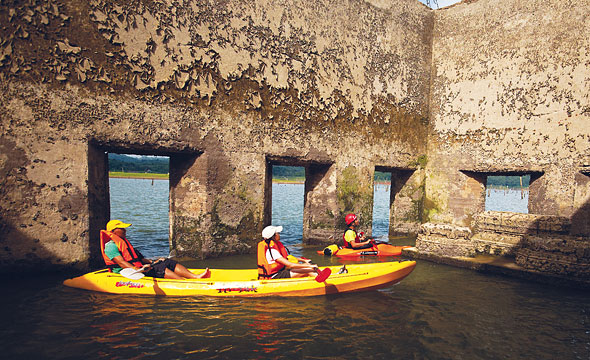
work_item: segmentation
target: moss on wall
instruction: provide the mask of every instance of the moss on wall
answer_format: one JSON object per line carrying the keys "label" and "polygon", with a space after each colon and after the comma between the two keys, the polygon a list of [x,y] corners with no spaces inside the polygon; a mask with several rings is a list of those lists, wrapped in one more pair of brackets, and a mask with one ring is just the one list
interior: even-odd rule
{"label": "moss on wall", "polygon": [[363,171],[353,166],[347,166],[342,172],[338,178],[337,193],[338,202],[341,209],[339,223],[341,227],[345,228],[344,217],[347,213],[355,213],[360,219],[361,224],[372,221],[373,193],[372,184],[368,175],[363,176]]}

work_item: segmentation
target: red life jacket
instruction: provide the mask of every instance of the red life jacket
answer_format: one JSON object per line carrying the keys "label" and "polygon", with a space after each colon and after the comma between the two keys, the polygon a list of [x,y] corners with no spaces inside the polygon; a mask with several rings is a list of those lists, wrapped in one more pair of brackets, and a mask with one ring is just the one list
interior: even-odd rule
{"label": "red life jacket", "polygon": [[258,242],[258,250],[257,254],[258,264],[258,278],[271,278],[275,274],[283,269],[285,266],[277,262],[269,263],[266,258],[266,251],[271,248],[277,250],[283,256],[281,257],[287,258],[288,254],[287,250],[280,241],[269,240],[268,244],[265,240]]}
{"label": "red life jacket", "polygon": [[103,259],[106,265],[109,270],[120,267],[117,263],[108,258],[105,253],[105,246],[108,241],[112,240],[116,245],[125,261],[130,262],[133,266],[140,267],[144,265],[141,262],[142,256],[138,254],[130,243],[126,238],[121,238],[113,233],[105,230],[100,230],[100,246]]}
{"label": "red life jacket", "polygon": [[358,234],[355,230],[348,228],[343,234],[344,248],[348,248],[353,249],[352,245],[346,240],[346,236],[345,236],[348,231],[353,231],[355,235],[355,242],[360,242],[360,239]]}

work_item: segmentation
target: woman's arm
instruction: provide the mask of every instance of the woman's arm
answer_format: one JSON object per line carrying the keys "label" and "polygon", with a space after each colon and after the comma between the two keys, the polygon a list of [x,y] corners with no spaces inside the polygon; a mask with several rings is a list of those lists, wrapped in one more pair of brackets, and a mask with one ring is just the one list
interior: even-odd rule
{"label": "woman's arm", "polygon": [[317,268],[317,266],[310,263],[299,264],[293,263],[289,261],[286,258],[282,257],[275,260],[276,262],[281,264],[283,265],[289,269],[313,269]]}

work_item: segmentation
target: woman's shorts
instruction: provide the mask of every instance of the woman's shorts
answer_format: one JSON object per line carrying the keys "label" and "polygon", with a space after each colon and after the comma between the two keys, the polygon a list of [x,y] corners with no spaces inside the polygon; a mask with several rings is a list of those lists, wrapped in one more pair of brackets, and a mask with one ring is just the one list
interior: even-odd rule
{"label": "woman's shorts", "polygon": [[165,270],[168,269],[174,272],[174,270],[178,262],[174,260],[170,259],[165,259],[165,260],[154,265],[149,271],[145,273],[146,276],[158,278],[164,278],[165,276]]}
{"label": "woman's shorts", "polygon": [[290,272],[290,270],[285,267],[286,268],[284,268],[272,276],[271,279],[278,279],[285,278],[289,278],[291,277]]}

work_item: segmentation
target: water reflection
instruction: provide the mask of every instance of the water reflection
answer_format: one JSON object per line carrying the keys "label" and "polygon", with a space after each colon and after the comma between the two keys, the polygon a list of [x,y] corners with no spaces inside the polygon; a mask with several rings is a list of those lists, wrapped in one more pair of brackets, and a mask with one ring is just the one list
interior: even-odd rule
{"label": "water reflection", "polygon": [[[426,359],[590,359],[590,296],[588,292],[562,289],[420,261],[413,273],[399,284],[379,291],[309,298],[264,298],[260,299],[185,297],[177,298],[110,295],[62,287],[63,275],[41,276],[34,278],[5,278],[0,303],[0,316],[5,326],[0,327],[0,346],[3,358],[100,359],[212,359],[243,358],[382,359],[403,358]],[[254,254],[202,261],[180,259],[191,267],[248,268],[257,266]],[[326,258],[315,253],[318,247],[302,246],[300,237],[292,236],[289,241],[292,249],[322,265],[352,263],[335,258]],[[411,243],[412,239],[395,238],[396,245]],[[375,257],[362,261],[381,261]]]}
{"label": "water reflection", "polygon": [[[582,291],[559,289],[420,261],[414,272],[399,284],[380,291],[312,298],[176,298],[109,295],[62,287],[58,276],[6,282],[0,314],[7,325],[0,329],[0,343],[4,358],[131,358],[142,359],[159,357],[188,359],[256,358],[398,358],[443,359],[551,358],[558,353],[562,359],[588,358],[590,345],[590,295]],[[232,259],[218,260],[220,266],[232,263]]]}

